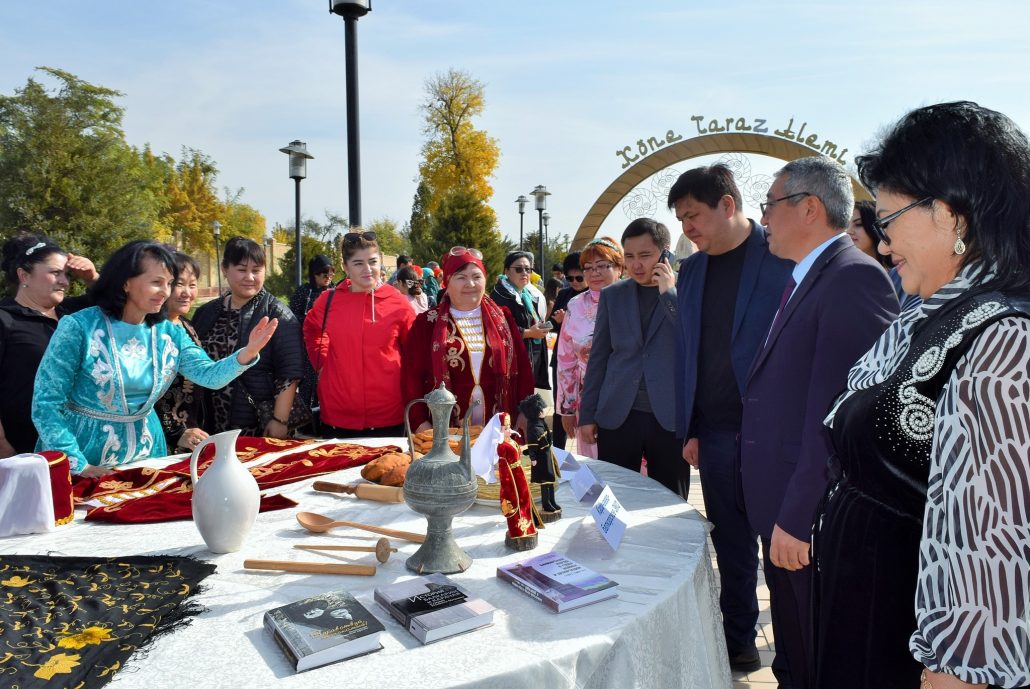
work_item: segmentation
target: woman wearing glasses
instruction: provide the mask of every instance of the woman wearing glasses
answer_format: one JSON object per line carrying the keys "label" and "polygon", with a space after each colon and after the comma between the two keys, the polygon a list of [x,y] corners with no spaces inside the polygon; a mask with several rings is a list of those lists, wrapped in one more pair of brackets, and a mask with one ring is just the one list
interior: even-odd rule
{"label": "woman wearing glasses", "polygon": [[966,101],[923,107],[904,116],[869,155],[857,158],[862,181],[877,192],[877,221],[871,225],[881,253],[892,255],[906,292],[920,295],[923,305],[904,312],[850,371],[847,388],[827,418],[835,453],[830,463],[831,484],[814,533],[817,682],[818,687],[1021,687],[1030,685],[1030,464],[1030,225],[1030,142],[1008,117]]}
{"label": "woman wearing glasses", "polygon": [[[251,336],[252,331],[265,317],[278,320],[279,326],[259,361],[241,376],[223,388],[209,391],[205,400],[204,430],[211,433],[241,428],[243,435],[285,438],[291,431],[288,424],[298,383],[303,374],[303,348],[299,323],[290,310],[264,288],[266,258],[262,245],[242,237],[233,237],[224,246],[221,269],[230,290],[229,294],[206,303],[195,311],[193,324],[203,348],[213,360],[225,359]],[[259,405],[270,402],[272,408],[271,417],[264,421],[259,415]]]}
{"label": "woman wearing glasses", "polygon": [[544,325],[545,306],[539,292],[529,287],[533,270],[533,254],[523,251],[514,251],[508,253],[504,261],[504,274],[492,289],[490,296],[495,303],[508,309],[514,318],[519,334],[523,340],[529,356],[534,374],[536,387],[550,390],[550,383],[548,379],[547,350],[545,338],[551,325]]}
{"label": "woman wearing glasses", "polygon": [[879,241],[871,228],[876,220],[876,204],[872,201],[857,201],[855,206],[847,233],[854,243],[856,247],[878,262],[888,273],[903,311],[919,303],[919,296],[906,294],[903,289],[899,273],[893,266],[893,262],[890,254],[880,254],[877,249]]}
{"label": "woman wearing glasses", "polygon": [[436,305],[435,299],[424,291],[423,273],[421,267],[412,265],[403,267],[397,271],[396,288],[406,298],[416,315],[423,313],[431,307]]}
{"label": "woman wearing glasses", "polygon": [[[568,286],[559,291],[548,315],[547,321],[551,324],[556,340],[560,337],[561,329],[567,306],[570,300],[584,291],[587,287],[584,275],[580,267],[580,252],[572,252],[564,258],[562,268]],[[565,449],[567,437],[556,404],[552,421],[553,446]],[[550,359],[552,389],[557,391],[558,385],[557,365],[558,361],[556,347]]]}
{"label": "woman wearing glasses", "polygon": [[304,338],[309,358],[318,376],[318,395],[321,405],[322,435],[337,438],[402,436],[403,401],[401,395],[401,345],[416,315],[403,295],[381,279],[381,253],[374,231],[362,231],[345,234],[342,245],[344,264],[348,281],[320,295],[304,322]]}
{"label": "woman wearing glasses", "polygon": [[[496,413],[505,412],[515,419],[519,416],[518,403],[534,392],[534,375],[518,327],[511,313],[485,295],[487,273],[479,250],[454,247],[442,260],[445,291],[441,293],[440,303],[417,317],[404,344],[402,385],[404,401],[420,398],[443,383],[458,399],[451,425],[455,425],[472,408],[472,423],[482,425]],[[428,411],[424,405],[413,405],[409,419],[412,427],[422,431],[429,427]]]}
{"label": "woman wearing glasses", "polygon": [[580,255],[580,264],[586,280],[587,290],[574,297],[568,304],[557,346],[558,378],[555,402],[557,413],[561,415],[561,424],[568,436],[576,438],[578,454],[597,459],[597,446],[595,442],[576,432],[580,393],[588,362],[601,290],[615,282],[621,274],[624,263],[622,251],[617,242],[608,236],[591,241]]}

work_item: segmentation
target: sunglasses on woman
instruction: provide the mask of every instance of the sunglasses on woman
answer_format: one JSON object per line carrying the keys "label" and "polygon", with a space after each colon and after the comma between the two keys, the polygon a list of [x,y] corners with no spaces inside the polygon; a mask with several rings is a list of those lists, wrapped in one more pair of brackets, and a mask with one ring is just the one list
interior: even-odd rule
{"label": "sunglasses on woman", "polygon": [[455,246],[449,250],[448,254],[452,256],[459,256],[468,254],[482,261],[483,255],[478,249],[459,246]]}
{"label": "sunglasses on woman", "polygon": [[422,286],[423,284],[423,280],[413,280],[407,279],[402,281],[409,290],[417,285]]}
{"label": "sunglasses on woman", "polygon": [[512,266],[511,269],[520,274],[529,273],[532,271],[532,268],[528,266]]}
{"label": "sunglasses on woman", "polygon": [[887,233],[887,229],[888,225],[909,210],[933,201],[933,197],[929,196],[912,203],[894,212],[882,217],[878,218],[871,223],[870,232],[876,240],[889,246],[891,241]]}
{"label": "sunglasses on woman", "polygon": [[342,241],[346,244],[352,244],[361,240],[374,241],[378,238],[374,231],[365,231],[361,232],[350,232],[345,234]]}

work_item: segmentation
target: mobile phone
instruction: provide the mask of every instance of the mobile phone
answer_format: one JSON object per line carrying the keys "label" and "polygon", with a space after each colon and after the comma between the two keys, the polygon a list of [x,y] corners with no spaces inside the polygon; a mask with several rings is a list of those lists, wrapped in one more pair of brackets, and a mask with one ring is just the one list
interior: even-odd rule
{"label": "mobile phone", "polygon": [[554,326],[550,321],[545,321],[538,323],[538,328],[543,331],[549,331],[553,330]]}
{"label": "mobile phone", "polygon": [[671,267],[676,259],[675,255],[669,250],[665,248],[661,254],[660,261],[665,261]]}

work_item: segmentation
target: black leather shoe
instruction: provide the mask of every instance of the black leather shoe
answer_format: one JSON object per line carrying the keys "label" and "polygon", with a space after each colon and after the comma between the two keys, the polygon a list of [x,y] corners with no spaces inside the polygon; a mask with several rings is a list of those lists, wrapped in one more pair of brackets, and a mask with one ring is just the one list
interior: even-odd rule
{"label": "black leather shoe", "polygon": [[732,671],[737,672],[752,672],[761,669],[761,660],[757,648],[753,646],[751,648],[743,650],[735,654],[729,655],[729,663]]}

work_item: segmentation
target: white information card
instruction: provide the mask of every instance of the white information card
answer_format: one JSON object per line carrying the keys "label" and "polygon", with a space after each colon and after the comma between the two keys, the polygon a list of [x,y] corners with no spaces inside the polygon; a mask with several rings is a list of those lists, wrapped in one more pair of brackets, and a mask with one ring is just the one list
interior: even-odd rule
{"label": "white information card", "polygon": [[610,486],[606,486],[592,506],[591,514],[599,530],[613,550],[618,549],[626,529],[626,514],[623,507],[614,494]]}

